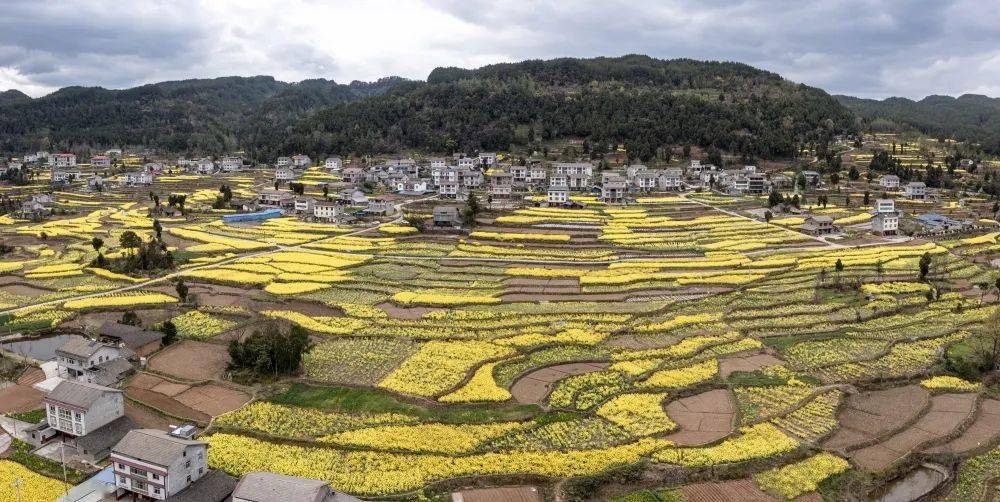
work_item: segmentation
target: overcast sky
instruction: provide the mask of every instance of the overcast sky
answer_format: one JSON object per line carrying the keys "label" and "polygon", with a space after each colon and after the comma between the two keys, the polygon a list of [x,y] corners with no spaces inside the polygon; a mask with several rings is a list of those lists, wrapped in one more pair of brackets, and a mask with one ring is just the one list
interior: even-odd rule
{"label": "overcast sky", "polygon": [[638,52],[656,57],[741,61],[835,93],[874,97],[977,93],[1000,97],[1000,7],[995,0],[916,0],[732,1],[710,0],[620,1],[374,0],[255,0],[71,1],[3,0],[0,9],[0,90],[15,88],[37,97],[69,84],[120,88],[158,81],[236,75],[272,75],[285,82],[321,77],[344,83],[395,75],[422,80],[436,66],[472,67],[534,58],[612,56]]}

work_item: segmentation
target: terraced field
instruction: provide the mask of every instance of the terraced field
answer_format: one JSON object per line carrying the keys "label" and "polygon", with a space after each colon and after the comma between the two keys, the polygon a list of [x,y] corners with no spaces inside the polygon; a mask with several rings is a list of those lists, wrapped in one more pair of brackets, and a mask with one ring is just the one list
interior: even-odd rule
{"label": "terraced field", "polygon": [[[706,194],[649,197],[629,207],[611,207],[589,199],[581,209],[530,208],[485,215],[471,235],[398,230],[406,224],[356,229],[277,218],[255,225],[226,225],[205,205],[215,198],[210,188],[191,186],[188,215],[157,218],[180,265],[167,276],[135,278],[90,265],[98,253],[90,239],[102,237],[105,257],[132,252],[117,244],[121,233],[131,228],[151,239],[154,218],[125,195],[59,195],[79,213],[42,223],[6,221],[1,232],[25,243],[0,263],[4,329],[49,329],[97,312],[159,309],[179,327],[183,341],[150,357],[149,371],[130,381],[127,395],[136,402],[208,425],[209,464],[236,475],[263,470],[328,480],[335,488],[362,496],[412,495],[460,484],[503,484],[524,478],[555,484],[640,464],[646,472],[635,489],[660,489],[725,472],[741,481],[685,486],[683,493],[743,493],[748,500],[798,497],[862,470],[878,475],[924,457],[979,454],[998,437],[996,400],[982,397],[987,389],[953,391],[927,390],[918,383],[941,371],[942,353],[994,327],[998,308],[970,290],[970,280],[995,274],[970,259],[977,249],[997,245],[996,235],[941,243],[921,240],[856,247],[832,244],[727,210],[732,199]],[[272,320],[303,327],[314,341],[300,374],[265,386],[242,388],[226,381],[226,342]],[[172,285],[182,277],[193,296],[182,302]],[[934,263],[925,281],[918,281],[919,262],[926,255]],[[431,202],[406,205],[409,215],[429,214]],[[233,179],[236,190],[250,191],[254,179]]]}

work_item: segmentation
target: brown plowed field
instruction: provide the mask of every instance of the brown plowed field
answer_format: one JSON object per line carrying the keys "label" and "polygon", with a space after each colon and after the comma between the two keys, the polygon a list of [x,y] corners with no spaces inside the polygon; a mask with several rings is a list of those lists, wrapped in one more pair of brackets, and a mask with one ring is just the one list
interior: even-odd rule
{"label": "brown plowed field", "polygon": [[712,442],[727,436],[734,430],[734,418],[735,412],[730,395],[728,390],[718,389],[670,402],[666,407],[666,413],[678,425],[679,430],[665,438],[681,446],[688,446],[699,445]]}

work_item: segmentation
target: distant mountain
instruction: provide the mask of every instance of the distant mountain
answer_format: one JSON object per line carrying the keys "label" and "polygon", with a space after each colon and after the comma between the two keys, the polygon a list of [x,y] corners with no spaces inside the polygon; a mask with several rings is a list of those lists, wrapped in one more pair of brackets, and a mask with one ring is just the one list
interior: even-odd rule
{"label": "distant mountain", "polygon": [[287,84],[266,76],[166,82],[122,90],[70,87],[38,99],[11,95],[0,102],[0,151],[21,152],[44,148],[79,151],[114,146],[147,146],[175,152],[216,153],[243,148],[253,158],[267,161],[281,154],[376,153],[415,149],[437,152],[505,149],[538,141],[577,138],[597,152],[624,143],[633,157],[647,160],[662,146],[689,144],[769,158],[792,154],[800,144],[853,130],[854,116],[822,90],[784,80],[780,76],[739,63],[666,60],[632,55],[614,58],[536,60],[486,66],[478,69],[436,68],[424,83],[392,77],[369,83],[354,82],[346,85],[320,79]]}
{"label": "distant mountain", "polygon": [[294,120],[315,109],[375,94],[395,83],[341,85],[327,80],[310,80],[292,84],[278,81],[268,76],[232,77],[164,82],[122,90],[110,90],[101,88],[67,87],[37,99],[19,99],[11,92],[28,98],[18,91],[7,91],[0,100],[0,151],[19,152],[43,148],[78,150],[116,146],[145,146],[180,152],[220,153],[240,148],[242,136],[252,124],[267,120],[273,128]]}
{"label": "distant mountain", "polygon": [[984,150],[995,153],[1000,153],[1000,98],[992,98],[981,95],[965,94],[957,98],[948,96],[932,95],[918,101],[897,97],[880,100],[864,99],[846,96],[835,96],[838,101],[869,123],[876,129],[915,129],[933,136],[948,137],[981,144]]}
{"label": "distant mountain", "polygon": [[29,102],[32,99],[27,95],[20,91],[12,89],[4,92],[0,92],[0,106],[10,104]]}

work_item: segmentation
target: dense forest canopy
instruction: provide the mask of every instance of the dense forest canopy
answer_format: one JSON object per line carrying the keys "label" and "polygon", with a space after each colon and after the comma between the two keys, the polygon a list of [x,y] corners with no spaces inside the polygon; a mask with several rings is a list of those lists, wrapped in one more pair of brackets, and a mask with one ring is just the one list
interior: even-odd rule
{"label": "dense forest canopy", "polygon": [[1000,153],[1000,99],[979,95],[966,94],[956,98],[948,96],[929,96],[919,101],[896,97],[883,100],[864,99],[845,96],[836,96],[837,100],[850,109],[866,122],[866,128],[879,132],[915,129],[934,137],[955,139],[980,144],[983,150],[990,153]]}
{"label": "dense forest canopy", "polygon": [[623,143],[634,158],[647,159],[664,146],[691,144],[763,158],[793,155],[802,144],[823,142],[836,134],[854,131],[855,117],[824,91],[784,80],[780,76],[739,63],[668,60],[632,55],[614,58],[536,60],[487,66],[477,69],[439,68],[432,71],[426,82],[389,78],[372,83],[339,84],[321,79],[289,84],[266,77],[238,77],[158,83],[125,90],[71,87],[37,99],[15,96],[0,98],[0,149],[12,153],[42,149],[85,150],[121,146],[147,146],[173,152],[215,154],[242,148],[255,160],[268,161],[279,155],[300,152],[312,155],[386,153],[410,148],[440,153],[461,150],[507,150],[513,145],[536,146],[546,140],[581,137],[597,153]]}

